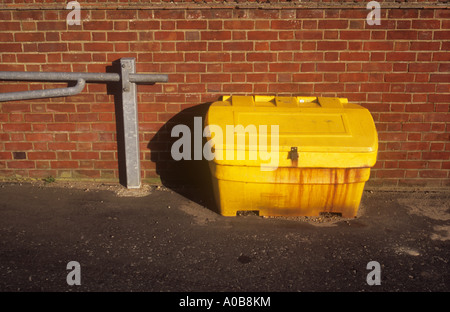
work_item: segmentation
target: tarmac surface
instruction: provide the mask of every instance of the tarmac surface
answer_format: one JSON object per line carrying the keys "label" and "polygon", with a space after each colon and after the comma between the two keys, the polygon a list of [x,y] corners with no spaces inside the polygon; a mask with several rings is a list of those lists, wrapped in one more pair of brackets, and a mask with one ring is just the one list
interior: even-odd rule
{"label": "tarmac surface", "polygon": [[[319,218],[269,218],[254,216],[224,217],[177,191],[160,186],[146,186],[139,190],[128,190],[120,185],[53,183],[0,183],[0,292],[254,292],[450,292],[450,191],[384,191],[378,190],[364,191],[358,217],[353,219],[345,219],[335,216],[323,216]],[[66,267],[71,260],[79,263],[80,285],[68,285],[68,276],[74,277],[74,267]],[[376,260],[380,270],[367,264]],[[373,284],[379,276],[380,285]]]}

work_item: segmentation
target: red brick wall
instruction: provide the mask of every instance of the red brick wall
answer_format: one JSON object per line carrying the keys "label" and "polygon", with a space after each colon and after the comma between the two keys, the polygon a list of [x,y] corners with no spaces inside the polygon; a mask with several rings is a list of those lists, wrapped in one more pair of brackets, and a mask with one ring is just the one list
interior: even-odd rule
{"label": "red brick wall", "polygon": [[[450,83],[450,11],[439,1],[388,5],[389,1],[382,2],[381,25],[369,26],[366,22],[366,2],[337,4],[318,3],[298,4],[274,0],[271,4],[245,1],[252,6],[236,7],[236,1],[206,1],[196,6],[193,0],[183,6],[162,1],[90,1],[85,4],[81,1],[82,25],[67,26],[65,1],[8,1],[0,4],[0,71],[59,71],[106,72],[120,57],[136,57],[138,72],[169,74],[170,83],[138,86],[142,177],[146,179],[157,178],[161,168],[171,166],[161,161],[168,158],[167,121],[179,122],[184,112],[195,113],[195,108],[229,94],[315,95],[345,97],[368,108],[374,117],[380,138],[378,161],[371,175],[370,185],[448,187],[450,183],[450,116],[449,111]],[[0,177],[92,179],[118,180],[120,161],[117,145],[114,85],[88,83],[82,94],[71,97],[0,103]],[[59,87],[67,84],[20,83],[0,81],[0,92]],[[207,2],[219,4],[210,9]],[[110,2],[106,8],[102,2]]]}

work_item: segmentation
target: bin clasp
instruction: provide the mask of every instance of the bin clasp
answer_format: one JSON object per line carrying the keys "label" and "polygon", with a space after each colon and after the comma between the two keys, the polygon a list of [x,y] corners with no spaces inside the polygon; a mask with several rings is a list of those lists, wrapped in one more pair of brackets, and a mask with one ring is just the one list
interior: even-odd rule
{"label": "bin clasp", "polygon": [[288,154],[288,159],[291,159],[292,163],[294,166],[298,166],[298,157],[299,159],[298,151],[297,147],[291,147],[291,149]]}

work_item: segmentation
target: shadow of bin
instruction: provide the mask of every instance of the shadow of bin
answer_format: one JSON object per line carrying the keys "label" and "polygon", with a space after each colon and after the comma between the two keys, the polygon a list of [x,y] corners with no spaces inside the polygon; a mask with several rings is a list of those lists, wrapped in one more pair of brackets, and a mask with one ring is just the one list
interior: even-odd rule
{"label": "shadow of bin", "polygon": [[[202,130],[205,117],[211,103],[204,103],[181,111],[170,119],[165,124],[153,137],[148,144],[151,154],[151,161],[155,162],[156,166],[156,172],[159,176],[163,185],[192,201],[204,206],[213,211],[218,212],[214,199],[214,195],[212,185],[212,180],[209,168],[208,161],[201,156],[201,160],[194,160],[194,135],[196,134],[194,130],[194,118],[200,117],[202,121]],[[178,160],[174,160],[171,154],[172,145],[183,135],[171,137],[172,129],[178,125],[184,125],[188,127],[190,131],[190,139],[191,145],[190,156],[190,160],[184,159]],[[206,141],[202,135],[202,148]]]}

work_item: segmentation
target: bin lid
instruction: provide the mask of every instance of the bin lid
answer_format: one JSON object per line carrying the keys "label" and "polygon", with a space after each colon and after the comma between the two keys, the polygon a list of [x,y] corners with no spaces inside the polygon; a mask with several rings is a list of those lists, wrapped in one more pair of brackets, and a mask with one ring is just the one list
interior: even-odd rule
{"label": "bin lid", "polygon": [[[289,165],[293,162],[285,159],[290,157],[294,147],[299,156],[299,167],[370,167],[375,165],[378,147],[378,137],[372,116],[368,110],[359,105],[348,103],[347,98],[315,97],[254,96],[223,96],[221,101],[214,102],[208,110],[205,125],[216,125],[223,129],[223,137],[208,136],[215,151],[236,150],[257,151],[261,144],[267,143],[266,150],[276,149],[280,154],[280,165]],[[227,126],[234,126],[234,140],[229,144],[226,139],[227,131]],[[278,126],[278,145],[271,145],[272,136],[275,135],[276,126]],[[249,133],[254,133],[253,137],[257,136],[257,140],[249,139]]]}

